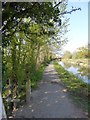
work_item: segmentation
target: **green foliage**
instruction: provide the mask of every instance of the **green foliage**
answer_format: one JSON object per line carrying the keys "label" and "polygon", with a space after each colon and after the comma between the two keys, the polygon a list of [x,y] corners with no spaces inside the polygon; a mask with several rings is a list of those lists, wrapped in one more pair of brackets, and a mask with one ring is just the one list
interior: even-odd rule
{"label": "green foliage", "polygon": [[25,69],[21,66],[23,65],[18,65],[17,71],[16,71],[18,82],[19,86],[25,84],[26,74],[25,73]]}
{"label": "green foliage", "polygon": [[90,51],[89,51],[87,46],[83,47],[78,48],[76,52],[74,52],[72,58],[75,59],[90,58],[90,54],[89,56]]}
{"label": "green foliage", "polygon": [[[50,43],[53,47],[53,45],[57,47],[61,46],[62,44],[58,44],[57,40],[57,36],[53,43],[52,37],[57,35],[59,31],[60,27],[61,29],[65,27],[64,23],[62,27],[61,26],[61,15],[59,17],[60,9],[63,9],[62,12],[66,9],[61,7],[53,7],[53,3],[51,2],[32,2],[26,3],[18,2],[3,2],[2,5],[2,39],[3,37],[2,43],[3,51],[2,49],[3,55],[3,88],[9,87],[9,92],[7,92],[4,88],[3,91],[4,101],[6,101],[8,95],[11,100],[19,98],[21,102],[25,98],[27,89],[25,84],[29,81],[31,82],[31,86],[32,88],[36,86],[37,85],[37,81],[41,79],[44,68],[44,66],[42,66],[42,63],[46,65],[49,63],[51,56],[52,56],[50,50]],[[5,102],[5,103],[6,109],[9,106],[10,100],[9,102]],[[59,42],[60,43],[61,39],[58,38]],[[65,8],[66,3],[63,2],[62,4],[65,4]],[[9,112],[9,109],[6,110]]]}
{"label": "green foliage", "polygon": [[45,67],[45,66],[46,65],[42,64],[35,73],[32,79],[31,87],[34,89],[37,87],[38,81],[39,81],[43,78],[42,77]]}
{"label": "green foliage", "polygon": [[63,56],[63,59],[71,59],[72,57],[72,56],[71,52],[67,51],[66,50]]}
{"label": "green foliage", "polygon": [[63,58],[66,59],[81,59],[90,58],[90,51],[88,47],[86,46],[84,47],[77,48],[77,50],[73,52],[73,54],[68,51],[65,52]]}

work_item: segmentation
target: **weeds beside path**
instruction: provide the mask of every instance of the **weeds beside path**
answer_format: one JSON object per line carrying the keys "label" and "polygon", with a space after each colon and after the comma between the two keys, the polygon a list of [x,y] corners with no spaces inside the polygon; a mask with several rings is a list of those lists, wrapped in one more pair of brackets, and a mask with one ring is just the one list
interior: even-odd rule
{"label": "weeds beside path", "polygon": [[51,62],[46,68],[42,79],[38,86],[38,89],[33,91],[32,92],[32,98],[29,104],[24,105],[16,111],[15,116],[17,118],[86,118],[86,116],[84,112],[81,108],[77,107],[69,97],[69,96],[66,90],[62,85],[57,83],[61,81],[60,80],[57,74],[57,73],[54,68],[53,64]]}

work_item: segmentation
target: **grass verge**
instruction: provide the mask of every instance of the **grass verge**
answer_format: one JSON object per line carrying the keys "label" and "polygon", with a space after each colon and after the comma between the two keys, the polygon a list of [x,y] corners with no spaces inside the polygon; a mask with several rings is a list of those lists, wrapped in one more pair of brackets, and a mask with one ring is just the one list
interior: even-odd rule
{"label": "grass verge", "polygon": [[42,78],[45,67],[45,65],[41,65],[39,69],[38,69],[33,77],[31,84],[32,89],[36,89],[37,87],[38,80],[39,82]]}
{"label": "grass verge", "polygon": [[75,101],[78,103],[79,103],[80,107],[81,106],[87,113],[89,109],[90,111],[90,105],[88,101],[89,96],[90,97],[88,93],[90,89],[90,85],[88,85],[74,75],[66,70],[60,65],[56,62],[54,62],[54,66],[59,75],[60,79],[67,89],[69,91],[70,95],[73,99]]}
{"label": "grass verge", "polygon": [[42,78],[44,71],[46,67],[50,62],[50,61],[45,62],[47,63],[42,63],[41,65],[35,73],[33,77],[31,82],[31,86],[32,90],[37,88],[38,87],[38,83]]}

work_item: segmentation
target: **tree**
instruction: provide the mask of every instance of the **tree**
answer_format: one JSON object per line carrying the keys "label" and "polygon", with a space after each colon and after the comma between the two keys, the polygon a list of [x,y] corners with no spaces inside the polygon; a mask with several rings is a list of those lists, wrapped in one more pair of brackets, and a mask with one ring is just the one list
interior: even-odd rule
{"label": "tree", "polygon": [[72,57],[75,58],[79,59],[82,58],[89,58],[89,51],[87,46],[83,47],[81,47],[77,48],[77,49],[76,53],[75,51]]}
{"label": "tree", "polygon": [[[62,20],[61,22],[62,15],[67,13],[67,10],[65,13],[66,5],[67,1],[62,2],[56,3],[54,4],[50,2],[30,2],[26,3],[18,2],[3,2],[2,5],[2,44],[3,50],[2,48],[3,58],[3,88],[7,86],[12,86],[10,87],[11,95],[11,99],[13,100],[19,98],[21,99],[22,95],[27,90],[26,85],[28,85],[29,92],[30,90],[30,84],[34,79],[35,73],[36,75],[37,70],[42,63],[46,63],[50,57],[50,45],[55,47],[58,48],[62,46],[65,40],[63,40],[59,39],[61,35],[58,38],[57,36],[60,29],[62,35],[66,30],[64,28],[67,24],[67,20],[61,24]],[[23,85],[24,86],[24,90],[23,92],[22,90]],[[27,93],[30,94],[30,93],[31,92]],[[13,108],[15,107],[14,105]],[[22,94],[21,94],[21,90]]]}
{"label": "tree", "polygon": [[63,54],[63,59],[71,59],[72,57],[72,55],[70,51],[65,51],[64,56]]}

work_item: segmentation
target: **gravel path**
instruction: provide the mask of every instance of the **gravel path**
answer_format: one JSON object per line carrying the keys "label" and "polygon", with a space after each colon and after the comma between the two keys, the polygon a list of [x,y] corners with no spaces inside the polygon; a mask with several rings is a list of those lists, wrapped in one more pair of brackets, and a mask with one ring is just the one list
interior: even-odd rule
{"label": "gravel path", "polygon": [[57,73],[54,68],[53,64],[52,63],[47,66],[46,68],[43,77],[40,83],[39,84],[39,88],[36,90],[32,91],[32,97],[30,103],[23,106],[16,111],[15,116],[17,118],[86,118],[85,114],[82,109],[75,105],[71,99],[69,97],[67,92],[63,86],[61,85],[63,84],[57,84],[58,80],[60,83],[60,80],[57,74]]}

